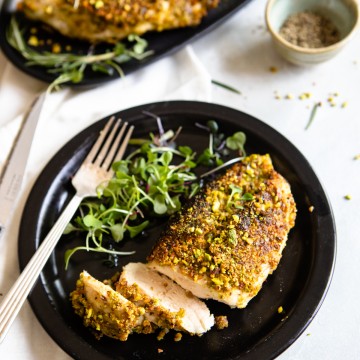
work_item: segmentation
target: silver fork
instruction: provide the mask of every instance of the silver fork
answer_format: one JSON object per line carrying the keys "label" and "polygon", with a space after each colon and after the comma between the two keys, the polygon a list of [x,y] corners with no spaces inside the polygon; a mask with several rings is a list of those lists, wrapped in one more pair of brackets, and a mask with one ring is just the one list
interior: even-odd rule
{"label": "silver fork", "polygon": [[0,305],[0,343],[3,341],[9,329],[34,285],[38,277],[59,240],[66,226],[72,218],[79,206],[81,202],[85,197],[96,196],[96,187],[101,183],[110,180],[113,175],[113,171],[111,166],[114,161],[121,159],[125,151],[133,130],[133,126],[129,127],[124,137],[128,123],[124,123],[120,128],[121,119],[115,120],[113,116],[106,124],[92,148],[73,178],[72,183],[76,191],[76,193],[64,210],[33,256],[16,281],[4,298]]}

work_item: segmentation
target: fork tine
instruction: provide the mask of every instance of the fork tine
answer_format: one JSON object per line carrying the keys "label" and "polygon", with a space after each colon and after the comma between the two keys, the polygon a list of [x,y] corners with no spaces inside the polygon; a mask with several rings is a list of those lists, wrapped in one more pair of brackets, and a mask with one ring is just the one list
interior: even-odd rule
{"label": "fork tine", "polygon": [[[133,127],[133,126],[129,128],[128,132],[124,138],[122,141],[122,139],[123,135],[128,124],[129,123],[125,122],[120,130],[111,147],[111,148],[105,158],[102,167],[105,169],[109,169],[114,161],[116,160],[117,161],[121,159],[124,152],[130,139],[132,133]],[[119,153],[121,149],[124,149],[120,155],[119,157]],[[121,147],[120,144],[121,140],[122,142]]]}
{"label": "fork tine", "polygon": [[[120,125],[121,121],[121,119],[117,119],[115,123],[112,127],[111,131],[106,140],[104,144],[102,145],[100,150],[93,162],[94,164],[95,165],[100,167],[107,156],[108,152],[112,145],[113,140]],[[126,126],[124,123],[123,127]]]}
{"label": "fork tine", "polygon": [[128,144],[135,126],[130,126],[127,133],[122,141],[120,148],[119,147],[122,136],[125,130],[125,127],[122,128],[121,131],[115,141],[103,165],[106,169],[110,167],[113,162],[121,160],[123,156]]}
{"label": "fork tine", "polygon": [[123,141],[121,146],[116,154],[114,158],[114,161],[118,161],[121,160],[127,147],[127,145],[131,137],[132,133],[134,129],[134,126],[131,126],[128,131]]}
{"label": "fork tine", "polygon": [[113,115],[108,121],[104,127],[100,132],[100,134],[97,139],[92,148],[91,149],[83,162],[83,164],[92,162],[93,161],[101,146],[108,133],[109,129],[112,125],[115,119]]}

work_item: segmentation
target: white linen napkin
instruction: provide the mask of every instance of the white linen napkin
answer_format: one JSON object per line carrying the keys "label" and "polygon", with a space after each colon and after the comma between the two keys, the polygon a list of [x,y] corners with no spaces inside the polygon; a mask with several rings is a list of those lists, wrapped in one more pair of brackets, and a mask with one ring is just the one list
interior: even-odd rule
{"label": "white linen napkin", "polygon": [[[59,146],[82,129],[98,119],[117,111],[138,105],[157,101],[183,99],[210,101],[211,81],[210,77],[204,68],[199,62],[190,45],[172,57],[168,57],[133,74],[127,76],[123,79],[116,80],[89,90],[64,89],[58,93],[51,94],[46,101],[35,137],[35,145],[33,150],[34,154],[44,153],[44,148],[53,153]],[[8,109],[2,112],[0,124],[0,142],[1,146],[0,159],[0,168],[7,156],[21,121],[22,114],[38,92],[45,90],[46,84],[29,78],[8,63],[3,74],[0,89],[0,109]],[[50,134],[57,134],[53,138]]]}
{"label": "white linen napkin", "polygon": [[[2,239],[0,255],[0,299],[9,289],[19,274],[17,255],[17,237],[21,213],[29,192],[41,170],[52,157],[65,143],[79,132],[97,120],[120,110],[147,103],[168,100],[188,100],[211,101],[211,78],[194,53],[192,47],[188,46],[180,51],[121,79],[113,81],[89,90],[64,89],[57,93],[50,94],[46,100],[35,135],[30,154],[22,192],[16,206],[16,211]],[[0,107],[1,111],[0,124],[0,168],[6,158],[18,129],[24,112],[37,93],[46,89],[46,84],[31,78],[13,67],[10,63],[6,63],[6,67],[0,77]],[[35,319],[26,303],[0,348],[0,358],[7,358],[8,353],[15,359],[52,359],[64,359],[65,354],[51,340]]]}

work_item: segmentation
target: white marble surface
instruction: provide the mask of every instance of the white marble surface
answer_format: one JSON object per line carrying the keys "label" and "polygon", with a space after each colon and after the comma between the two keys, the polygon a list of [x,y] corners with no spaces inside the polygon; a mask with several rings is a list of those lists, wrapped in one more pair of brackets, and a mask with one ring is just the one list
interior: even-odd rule
{"label": "white marble surface", "polygon": [[[31,153],[24,187],[13,219],[10,224],[6,238],[2,240],[0,256],[0,293],[5,294],[18,275],[17,249],[16,238],[21,210],[29,191],[39,172],[59,147],[80,130],[105,115],[135,105],[165,99],[182,99],[210,101],[232,107],[250,114],[270,125],[288,138],[305,155],[320,179],[331,202],[336,222],[338,243],[335,273],[327,296],[318,314],[305,332],[292,346],[279,356],[279,360],[360,359],[360,310],[357,304],[360,296],[360,288],[357,284],[357,274],[360,270],[356,254],[360,253],[357,223],[360,211],[360,160],[353,159],[360,152],[360,34],[356,36],[346,48],[334,59],[317,67],[301,68],[286,63],[275,52],[264,24],[265,0],[253,0],[228,21],[212,32],[198,40],[185,50],[126,78],[87,92],[63,91],[52,96],[46,107],[47,121],[42,118],[35,139],[35,145]],[[0,346],[0,359],[67,359],[68,357],[45,332],[34,316],[27,303],[21,311],[6,339]],[[0,123],[3,134],[14,124],[13,119],[21,114],[37,92],[45,88],[45,84],[31,78],[15,69],[0,52]],[[311,127],[305,130],[313,103],[319,101],[323,103]],[[212,78],[237,88],[243,93],[239,95],[210,84]],[[309,100],[301,100],[297,97],[306,91],[313,95]],[[330,106],[327,99],[335,93],[339,94],[334,98],[337,106]],[[88,106],[90,98],[99,100],[97,105]],[[50,141],[40,144],[45,134]],[[346,194],[351,195],[351,200],[343,199]],[[274,66],[278,72],[269,71]],[[5,151],[0,141],[1,153]],[[290,94],[293,99],[285,99]],[[340,106],[346,102],[347,107]]]}

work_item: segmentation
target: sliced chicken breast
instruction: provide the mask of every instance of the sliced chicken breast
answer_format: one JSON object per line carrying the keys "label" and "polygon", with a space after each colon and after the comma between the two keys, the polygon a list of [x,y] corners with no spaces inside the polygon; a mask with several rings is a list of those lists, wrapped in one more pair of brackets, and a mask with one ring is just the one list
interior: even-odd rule
{"label": "sliced chicken breast", "polygon": [[201,301],[168,278],[153,270],[143,263],[130,263],[124,267],[117,285],[116,290],[129,300],[138,306],[145,309],[147,318],[163,329],[172,329],[200,335],[209,330],[214,324],[214,318],[207,307],[205,303]]}
{"label": "sliced chicken breast", "polygon": [[172,279],[185,289],[202,298],[220,301],[233,307],[242,308],[258,293],[267,277],[276,269],[281,258],[290,230],[294,225],[296,214],[296,207],[289,184],[279,173],[274,170],[270,156],[253,154],[236,164],[217,179],[211,182],[169,222],[166,229],[148,257],[148,265]]}
{"label": "sliced chicken breast", "polygon": [[76,285],[76,289],[70,294],[71,301],[76,314],[82,317],[85,326],[93,328],[98,336],[105,335],[122,341],[126,341],[129,335],[134,332],[147,333],[153,332],[155,327],[145,318],[145,309],[134,304],[115,291],[109,286],[97,280],[85,271],[81,273]]}

